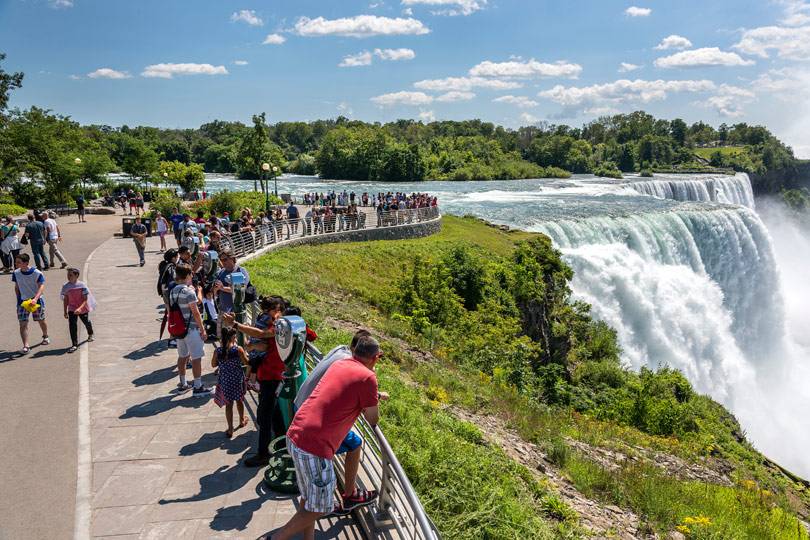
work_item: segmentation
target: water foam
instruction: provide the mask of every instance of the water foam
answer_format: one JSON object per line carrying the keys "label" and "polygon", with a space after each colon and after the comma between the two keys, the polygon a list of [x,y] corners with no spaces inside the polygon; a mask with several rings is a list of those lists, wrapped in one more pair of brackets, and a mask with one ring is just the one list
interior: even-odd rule
{"label": "water foam", "polygon": [[679,178],[668,176],[662,176],[647,180],[632,181],[628,185],[637,192],[654,197],[682,201],[717,202],[745,206],[749,208],[755,208],[754,194],[747,174],[739,173],[734,176],[701,176],[689,178]]}

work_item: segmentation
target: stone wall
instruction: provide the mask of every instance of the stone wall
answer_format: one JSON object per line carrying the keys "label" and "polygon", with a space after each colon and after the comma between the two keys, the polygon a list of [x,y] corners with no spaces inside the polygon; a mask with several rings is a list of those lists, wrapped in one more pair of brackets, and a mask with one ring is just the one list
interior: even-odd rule
{"label": "stone wall", "polygon": [[300,237],[267,246],[251,254],[244,256],[239,260],[242,262],[256,258],[269,252],[278,249],[300,245],[317,245],[329,243],[356,242],[362,242],[384,240],[400,240],[420,238],[432,235],[441,231],[441,217],[429,221],[389,227],[371,228]]}

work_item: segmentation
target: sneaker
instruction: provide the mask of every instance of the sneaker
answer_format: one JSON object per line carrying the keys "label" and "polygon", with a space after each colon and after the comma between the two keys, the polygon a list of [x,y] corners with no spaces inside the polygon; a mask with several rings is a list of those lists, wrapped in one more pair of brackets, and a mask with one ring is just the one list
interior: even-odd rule
{"label": "sneaker", "polygon": [[357,508],[369,505],[375,501],[378,495],[377,490],[370,490],[370,491],[358,488],[352,496],[348,497],[342,496],[343,508],[345,511],[350,512]]}
{"label": "sneaker", "polygon": [[169,348],[175,348],[177,347],[177,343],[176,340],[169,340],[168,345]]}
{"label": "sneaker", "polygon": [[334,507],[332,512],[324,517],[344,517],[350,515],[351,511],[344,508],[337,504]]}
{"label": "sneaker", "polygon": [[186,391],[192,387],[191,383],[185,382],[187,383],[182,383],[178,382],[176,389],[178,392],[182,392]]}
{"label": "sneaker", "polygon": [[64,262],[61,265],[60,269],[65,269],[68,265],[68,263]]}
{"label": "sneaker", "polygon": [[86,342],[93,342],[94,340],[94,335],[92,334],[88,335]]}
{"label": "sneaker", "polygon": [[203,385],[200,386],[193,389],[193,395],[196,396],[207,396],[211,394],[212,393],[212,389]]}
{"label": "sneaker", "polygon": [[69,348],[68,348],[67,352],[69,353],[73,353],[77,351],[78,347],[75,345],[74,345]]}
{"label": "sneaker", "polygon": [[243,464],[247,467],[260,467],[268,465],[269,461],[269,455],[256,454],[244,460]]}
{"label": "sneaker", "polygon": [[142,267],[145,265],[145,261],[140,261],[139,266]]}
{"label": "sneaker", "polygon": [[48,336],[43,336],[43,338],[41,344],[44,345],[48,345],[50,344],[50,340]]}

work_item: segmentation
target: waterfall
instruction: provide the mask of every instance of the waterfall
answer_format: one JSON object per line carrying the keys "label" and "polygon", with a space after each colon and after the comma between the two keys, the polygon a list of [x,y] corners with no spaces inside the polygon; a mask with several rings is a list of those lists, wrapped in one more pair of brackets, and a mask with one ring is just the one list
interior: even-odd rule
{"label": "waterfall", "polygon": [[642,194],[665,199],[671,199],[681,201],[716,202],[745,206],[753,209],[755,205],[753,192],[749,177],[744,173],[739,173],[733,176],[698,176],[687,178],[676,178],[664,176],[646,180],[631,181],[628,186]]}

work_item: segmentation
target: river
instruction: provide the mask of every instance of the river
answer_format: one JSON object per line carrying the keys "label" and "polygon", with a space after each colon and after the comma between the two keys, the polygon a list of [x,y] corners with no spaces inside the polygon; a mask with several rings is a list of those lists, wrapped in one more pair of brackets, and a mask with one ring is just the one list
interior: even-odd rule
{"label": "river", "polygon": [[[278,179],[279,192],[299,196],[306,192],[334,190],[375,193],[381,191],[426,191],[438,196],[443,213],[472,214],[499,224],[548,234],[575,272],[572,288],[576,297],[593,305],[593,314],[617,329],[625,363],[632,368],[670,366],[682,370],[698,391],[709,394],[732,410],[755,445],[769,456],[806,477],[810,476],[810,435],[805,420],[810,412],[810,337],[810,287],[806,278],[810,256],[810,231],[803,230],[770,200],[755,201],[748,176],[740,174],[733,176],[707,175],[657,175],[653,178],[628,177],[618,181],[579,174],[568,180],[545,179],[510,181],[385,184],[362,182],[326,182],[314,177],[283,176]],[[207,184],[209,191],[251,189],[254,182],[208,174]]]}

